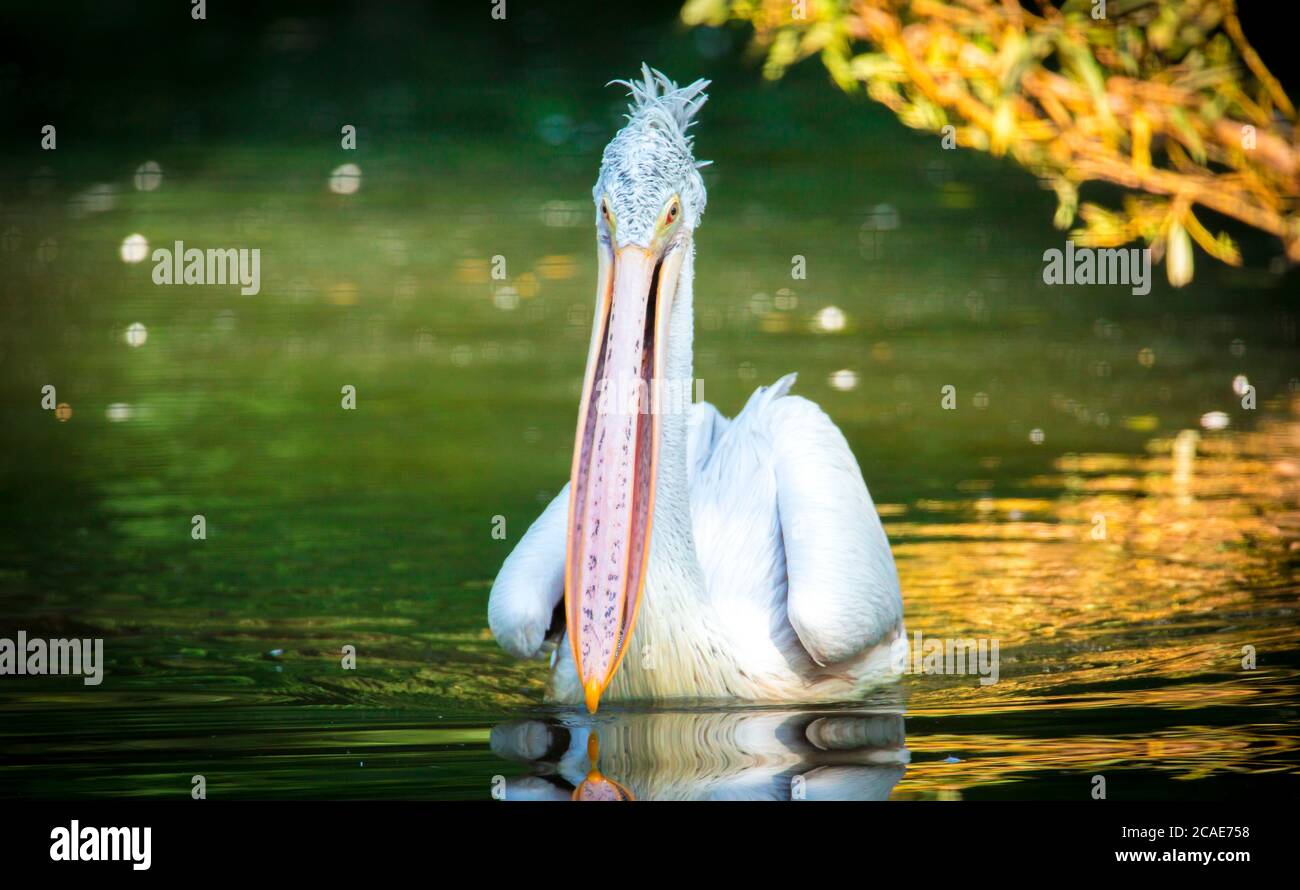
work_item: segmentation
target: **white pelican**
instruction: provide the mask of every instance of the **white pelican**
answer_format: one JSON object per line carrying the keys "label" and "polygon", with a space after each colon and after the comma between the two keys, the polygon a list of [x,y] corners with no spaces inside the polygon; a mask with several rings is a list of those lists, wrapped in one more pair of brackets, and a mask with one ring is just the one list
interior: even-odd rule
{"label": "white pelican", "polygon": [[532,525],[505,561],[490,592],[489,625],[500,646],[522,658],[540,653],[560,599],[565,600],[566,634],[553,655],[547,700],[596,708],[599,702],[685,699],[784,702],[842,700],[891,678],[891,644],[906,641],[898,579],[889,544],[854,456],[838,428],[814,402],[789,394],[795,374],[758,389],[731,421],[709,404],[680,399],[692,384],[694,234],[707,198],[687,130],[706,97],[703,79],[682,88],[643,64],[643,81],[618,81],[632,91],[627,123],[606,147],[594,193],[599,264],[595,317],[582,394],[570,481]]}

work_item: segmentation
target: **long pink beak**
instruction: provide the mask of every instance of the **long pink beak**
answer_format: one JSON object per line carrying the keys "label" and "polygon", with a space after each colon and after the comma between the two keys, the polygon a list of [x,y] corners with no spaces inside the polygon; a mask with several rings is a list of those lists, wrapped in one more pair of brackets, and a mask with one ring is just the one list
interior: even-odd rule
{"label": "long pink beak", "polygon": [[[594,713],[629,644],[642,598],[651,536],[660,423],[652,384],[660,370],[668,307],[661,302],[663,259],[638,246],[627,246],[612,253],[612,262],[602,262],[597,313],[579,415],[571,479],[571,494],[566,559],[566,611],[568,634],[589,711]],[[670,302],[675,279],[666,296]]]}

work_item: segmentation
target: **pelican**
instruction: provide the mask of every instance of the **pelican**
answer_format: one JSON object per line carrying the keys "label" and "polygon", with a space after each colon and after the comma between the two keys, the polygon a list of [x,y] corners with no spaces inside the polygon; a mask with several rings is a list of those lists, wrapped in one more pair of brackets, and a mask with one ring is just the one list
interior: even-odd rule
{"label": "pelican", "polygon": [[889,543],[855,458],[840,430],[815,403],[791,393],[794,373],[756,390],[738,415],[728,420],[711,404],[680,398],[692,381],[694,234],[705,208],[706,193],[688,130],[707,97],[705,79],[683,87],[643,64],[640,80],[615,81],[631,90],[627,122],[605,149],[593,194],[599,266],[594,321],[581,398],[570,479],[505,559],[489,595],[490,630],[503,649],[521,658],[541,654],[563,599],[563,634],[552,654],[546,700],[596,710],[600,701],[738,701],[780,703],[846,700],[897,676],[894,642],[906,645],[901,594]]}

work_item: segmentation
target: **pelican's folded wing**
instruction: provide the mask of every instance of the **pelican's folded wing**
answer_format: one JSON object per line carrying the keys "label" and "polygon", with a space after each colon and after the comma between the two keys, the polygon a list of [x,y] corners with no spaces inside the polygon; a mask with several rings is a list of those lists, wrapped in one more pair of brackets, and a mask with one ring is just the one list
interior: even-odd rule
{"label": "pelican's folded wing", "polygon": [[879,642],[902,621],[902,604],[896,569],[886,536],[856,460],[841,432],[816,404],[799,396],[781,396],[767,406],[777,488],[777,499],[787,564],[789,619],[807,652],[821,665],[842,662]]}
{"label": "pelican's folded wing", "polygon": [[569,487],[567,483],[528,530],[504,562],[491,590],[488,608],[489,626],[498,643],[509,652],[519,657],[530,657],[536,654],[542,645],[556,606],[563,597],[566,550],[566,523],[569,505]]}

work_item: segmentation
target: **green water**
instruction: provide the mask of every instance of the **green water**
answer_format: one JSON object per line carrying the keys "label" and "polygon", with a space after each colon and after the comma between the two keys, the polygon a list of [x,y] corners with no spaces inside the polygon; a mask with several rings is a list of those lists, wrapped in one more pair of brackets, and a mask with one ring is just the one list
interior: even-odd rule
{"label": "green water", "polygon": [[[257,111],[257,137],[192,138],[185,126],[88,150],[14,151],[4,160],[0,388],[4,433],[0,470],[0,636],[103,637],[107,676],[93,689],[76,678],[0,677],[0,794],[50,797],[189,796],[192,776],[205,775],[209,797],[486,798],[498,787],[565,797],[586,773],[587,718],[541,706],[546,661],[516,663],[486,633],[486,597],[499,563],[566,479],[596,276],[589,195],[603,143],[616,129],[620,103],[594,70],[575,95],[554,75],[513,96],[489,82],[449,98],[431,126],[415,101],[380,91],[355,153],[339,149],[335,116],[273,96]],[[732,414],[755,387],[797,369],[799,392],[821,403],[846,433],[883,515],[898,561],[909,629],[933,637],[998,637],[1001,678],[909,676],[873,700],[813,711],[601,711],[601,770],[636,796],[790,796],[793,779],[825,767],[808,795],[914,798],[1087,797],[1100,773],[1112,798],[1278,796],[1295,792],[1300,443],[1294,273],[1269,268],[1276,246],[1247,240],[1248,269],[1225,269],[1200,256],[1195,284],[1136,296],[1121,287],[1044,287],[1041,254],[1065,239],[1050,227],[1052,196],[1010,163],[945,151],[863,99],[837,95],[813,69],[767,89],[743,69],[721,81],[696,132],[710,199],[698,241],[696,369],[707,399]],[[155,247],[259,247],[262,292],[243,297],[235,286],[155,286],[151,261],[124,263],[118,251],[133,232]],[[349,161],[362,169],[356,194],[331,193],[330,170]],[[112,186],[111,208],[87,210],[76,198],[98,182]],[[158,189],[137,190],[133,173],[149,159],[164,171]],[[47,383],[73,412],[65,422],[40,406]],[[1256,389],[1257,408],[1244,410],[1232,385],[1243,374]],[[815,321],[831,305],[843,311],[844,329],[828,333]],[[1201,428],[1211,410],[1230,416],[1226,431]],[[807,279],[791,280],[792,256],[806,257]],[[356,647],[356,670],[342,669],[342,647]],[[945,385],[956,387],[956,410],[940,407]],[[135,322],[148,333],[141,346],[124,339]],[[848,727],[837,744],[822,739],[828,725]],[[495,256],[505,257],[506,280],[490,278]],[[191,537],[194,515],[205,517],[206,540]],[[1255,670],[1242,669],[1243,646],[1258,653]],[[356,410],[340,406],[347,385],[356,388]]]}

